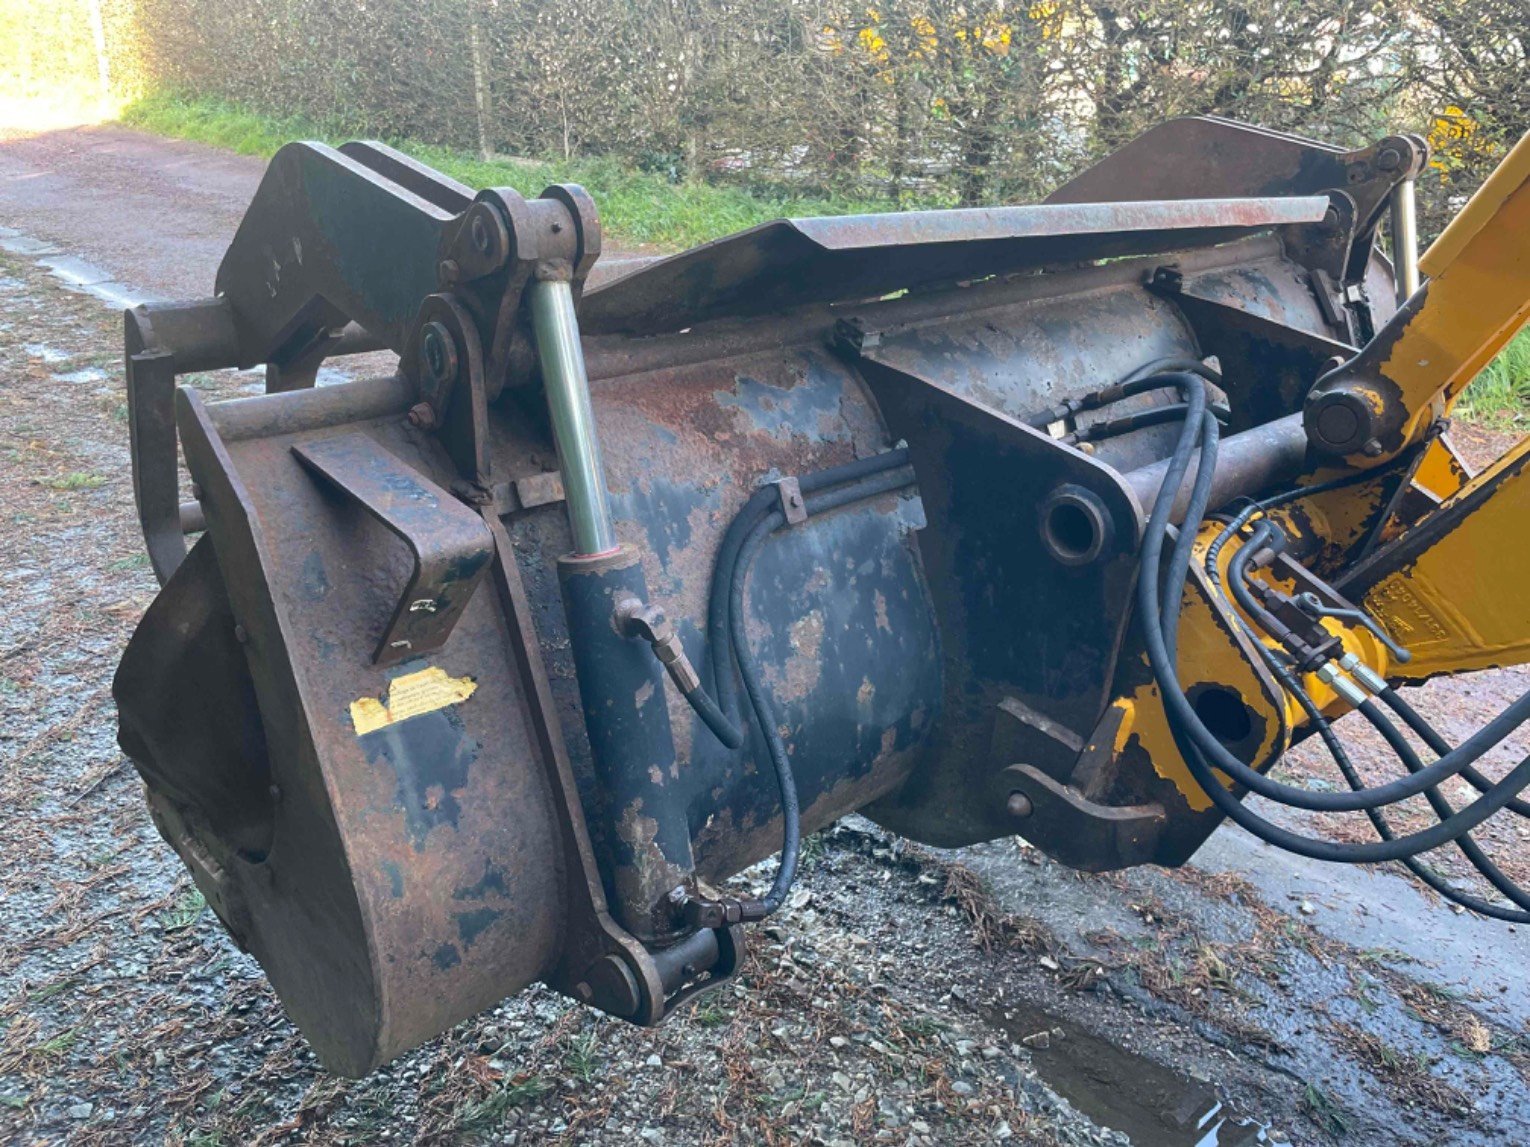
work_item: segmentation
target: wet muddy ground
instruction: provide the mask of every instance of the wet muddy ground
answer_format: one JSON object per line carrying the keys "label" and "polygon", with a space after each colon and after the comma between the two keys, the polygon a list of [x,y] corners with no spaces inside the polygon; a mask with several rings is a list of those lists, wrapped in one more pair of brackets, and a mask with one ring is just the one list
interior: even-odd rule
{"label": "wet muddy ground", "polygon": [[[1013,840],[947,854],[908,846],[855,819],[809,841],[802,886],[785,916],[759,932],[743,979],[654,1032],[603,1019],[536,988],[358,1083],[320,1073],[252,963],[227,939],[147,820],[136,777],[117,749],[109,683],[118,653],[154,589],[133,517],[120,367],[120,320],[82,285],[167,296],[204,290],[260,165],[108,128],[83,137],[0,141],[0,291],[0,735],[0,801],[7,812],[0,875],[0,1142],[573,1142],[1072,1143],[1517,1143],[1530,1141],[1528,932],[1455,914],[1392,872],[1349,872],[1297,861],[1224,828],[1189,867],[1089,877],[1067,871]],[[1458,735],[1530,684],[1522,670],[1431,683],[1416,700]],[[1303,747],[1283,767],[1308,784],[1330,777],[1318,754]],[[75,217],[37,190],[49,181],[101,204]],[[217,398],[256,384],[256,377],[224,374],[191,380]],[[1488,840],[1502,859],[1524,863],[1523,837],[1512,823]],[[152,193],[157,163],[170,174],[164,203]],[[1502,442],[1477,435],[1470,447],[1488,454]]]}

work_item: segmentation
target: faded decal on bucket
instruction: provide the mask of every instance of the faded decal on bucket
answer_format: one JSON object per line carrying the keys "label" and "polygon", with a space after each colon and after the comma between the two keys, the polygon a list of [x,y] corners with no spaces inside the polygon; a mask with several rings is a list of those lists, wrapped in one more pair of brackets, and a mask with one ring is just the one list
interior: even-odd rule
{"label": "faded decal on bucket", "polygon": [[363,697],[351,702],[350,712],[356,735],[361,736],[405,719],[445,708],[463,702],[475,692],[478,684],[470,677],[453,678],[439,667],[430,667],[395,679],[390,682],[386,703],[374,697]]}

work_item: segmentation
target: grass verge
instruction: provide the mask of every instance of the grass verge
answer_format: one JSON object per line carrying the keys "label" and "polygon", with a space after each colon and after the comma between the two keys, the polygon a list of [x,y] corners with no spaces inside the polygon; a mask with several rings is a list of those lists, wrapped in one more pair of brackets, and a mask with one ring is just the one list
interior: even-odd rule
{"label": "grass verge", "polygon": [[[582,184],[597,200],[605,235],[617,245],[683,248],[783,216],[832,215],[891,210],[893,202],[798,193],[782,188],[720,186],[694,182],[674,182],[662,175],[633,170],[606,159],[582,159],[565,162],[514,158],[479,159],[476,155],[415,140],[401,139],[385,141],[449,176],[474,187],[508,186],[526,195],[536,195],[550,183],[571,181]],[[121,121],[157,134],[211,144],[266,158],[293,139],[315,139],[334,144],[369,133],[299,119],[270,117],[214,100],[158,94],[133,102],[122,111]]]}
{"label": "grass verge", "polygon": [[1465,391],[1456,411],[1464,418],[1499,429],[1524,431],[1530,428],[1530,326],[1522,330],[1478,376]]}

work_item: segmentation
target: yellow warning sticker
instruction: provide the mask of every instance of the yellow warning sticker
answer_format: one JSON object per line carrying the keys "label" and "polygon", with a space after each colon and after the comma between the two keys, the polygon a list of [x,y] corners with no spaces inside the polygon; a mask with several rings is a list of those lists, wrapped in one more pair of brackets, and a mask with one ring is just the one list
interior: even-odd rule
{"label": "yellow warning sticker", "polygon": [[363,697],[351,702],[350,712],[357,737],[405,719],[444,708],[464,701],[476,691],[477,683],[470,677],[453,678],[438,666],[396,678],[390,682],[386,704],[375,697]]}

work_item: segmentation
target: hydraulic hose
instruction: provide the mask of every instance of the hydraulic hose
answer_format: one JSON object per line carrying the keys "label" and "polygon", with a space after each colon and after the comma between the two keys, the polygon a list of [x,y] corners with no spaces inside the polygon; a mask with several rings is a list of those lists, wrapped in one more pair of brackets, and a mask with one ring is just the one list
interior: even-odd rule
{"label": "hydraulic hose", "polygon": [[[1388,687],[1378,694],[1379,698],[1401,718],[1416,735],[1437,755],[1444,755],[1450,751],[1450,745],[1395,689]],[[1492,785],[1492,781],[1474,767],[1462,769],[1461,777],[1480,792],[1486,792]],[[1517,798],[1508,803],[1507,808],[1522,817],[1530,817],[1530,802]]]}
{"label": "hydraulic hose", "polygon": [[[713,682],[712,693],[721,712],[735,725],[740,719],[736,692],[728,661],[731,638],[730,615],[730,587],[743,545],[758,522],[779,504],[779,491],[774,485],[766,485],[755,491],[736,515],[726,531],[715,560],[709,595],[707,626],[708,670]],[[805,497],[818,491],[906,465],[909,455],[906,446],[897,448],[798,477],[799,488]]]}
{"label": "hydraulic hose", "polygon": [[[1192,524],[1203,520],[1214,462],[1218,429],[1212,416],[1201,415],[1201,461],[1182,528],[1170,558],[1159,610],[1168,620],[1162,650],[1166,667],[1173,667],[1179,612],[1195,534]],[[1327,719],[1279,658],[1250,629],[1250,637],[1280,684],[1298,701],[1353,791],[1360,794],[1366,788]],[[1143,573],[1138,586],[1139,607],[1153,595],[1144,586],[1147,571],[1156,569],[1167,524],[1167,512],[1182,485],[1191,448],[1189,430],[1194,417],[1188,419],[1154,508],[1149,529],[1154,545],[1144,547]],[[1222,530],[1206,554],[1206,570],[1213,585],[1221,586],[1217,563],[1221,548],[1257,514],[1293,500],[1367,480],[1373,475],[1352,474],[1251,503]],[[1305,841],[1251,814],[1212,777],[1195,744],[1185,744],[1184,730],[1175,724],[1174,734],[1194,774],[1198,764],[1219,792],[1206,791],[1225,813],[1261,837],[1282,846]],[[1441,895],[1481,915],[1513,922],[1530,922],[1530,912],[1504,907],[1454,889],[1411,854],[1397,857],[1418,878]],[[1471,864],[1519,909],[1530,909],[1530,897],[1515,885],[1463,830],[1455,842]],[[1244,559],[1230,569],[1235,595],[1251,617],[1274,620],[1253,601],[1244,581],[1248,559],[1261,548],[1269,533],[1267,525],[1246,542],[1237,556]],[[1381,732],[1412,776],[1427,772],[1411,746],[1369,701],[1359,711]],[[1441,758],[1449,756],[1453,749],[1392,690],[1385,690],[1382,696]],[[1442,824],[1461,824],[1461,818],[1434,786],[1422,790]],[[1362,807],[1385,847],[1398,840],[1376,807]],[[1328,842],[1312,840],[1298,852],[1327,851]],[[1187,415],[1196,384],[1185,385]],[[1176,679],[1171,690],[1159,677],[1164,694],[1180,693]],[[1235,804],[1246,817],[1234,816],[1226,804]],[[1493,786],[1482,778],[1487,790]]]}
{"label": "hydraulic hose", "polygon": [[1213,583],[1220,584],[1216,559],[1229,540],[1256,515],[1306,498],[1374,480],[1391,468],[1400,468],[1411,461],[1412,455],[1406,452],[1397,456],[1389,466],[1366,471],[1357,471],[1326,481],[1296,488],[1261,500],[1252,501],[1230,520],[1213,541],[1205,556],[1205,568]]}
{"label": "hydraulic hose", "polygon": [[[1502,872],[1467,833],[1454,842],[1472,866],[1508,899],[1522,909],[1530,909],[1530,897]],[[1392,722],[1372,702],[1367,701],[1356,709],[1387,742],[1409,773],[1416,774],[1424,767],[1415,750]],[[1454,815],[1456,810],[1437,788],[1429,788],[1424,794],[1436,816],[1443,821]],[[1525,920],[1530,923],[1530,915],[1524,915]]]}
{"label": "hydraulic hose", "polygon": [[[1220,589],[1219,555],[1224,547],[1255,515],[1298,500],[1375,479],[1376,471],[1361,471],[1321,483],[1295,489],[1262,500],[1251,502],[1227,523],[1206,550],[1204,565],[1209,580]],[[1395,689],[1388,687],[1377,694],[1434,753],[1441,757],[1451,752],[1451,747],[1438,733]],[[1474,766],[1461,768],[1460,776],[1483,794],[1491,789],[1492,782]],[[1516,796],[1505,807],[1520,816],[1530,818],[1530,803]],[[1251,610],[1238,593],[1239,579],[1234,579],[1233,593],[1246,610]],[[1410,455],[1400,455],[1394,466],[1402,466],[1409,461]]]}
{"label": "hydraulic hose", "polygon": [[[1386,784],[1351,793],[1327,793],[1313,792],[1278,782],[1253,769],[1231,754],[1197,719],[1185,731],[1214,766],[1251,791],[1288,806],[1315,811],[1355,811],[1386,806],[1421,794],[1427,789],[1459,773],[1501,741],[1530,716],[1530,693],[1526,693],[1461,745],[1417,773]],[[1270,530],[1268,523],[1260,523],[1252,537],[1234,557],[1229,569],[1230,588],[1241,606],[1266,629],[1276,628],[1278,623],[1252,599],[1243,580],[1249,559]],[[1193,714],[1187,700],[1184,707]],[[1514,798],[1517,789],[1504,800]]]}
{"label": "hydraulic hose", "polygon": [[[1404,837],[1363,844],[1339,844],[1291,833],[1248,810],[1214,775],[1212,765],[1241,783],[1247,777],[1257,778],[1262,787],[1280,794],[1274,798],[1319,796],[1271,782],[1229,753],[1201,722],[1177,682],[1165,637],[1164,618],[1159,599],[1159,579],[1151,575],[1160,570],[1169,518],[1194,442],[1194,435],[1182,434],[1170,467],[1170,477],[1158,491],[1145,533],[1136,595],[1149,661],[1162,693],[1174,738],[1194,778],[1224,815],[1271,843],[1309,858],[1351,863],[1375,863],[1413,855],[1451,842],[1492,815],[1530,782],[1530,757],[1473,804],[1436,825]],[[1506,724],[1512,729],[1522,719],[1515,709],[1526,696],[1455,751],[1458,759],[1444,758],[1429,769],[1437,771],[1421,784],[1417,775],[1384,791],[1414,795],[1458,770],[1461,756],[1474,759],[1503,736],[1496,727]],[[1188,551],[1181,562],[1173,562],[1165,572],[1171,583],[1181,587],[1188,572]],[[1181,595],[1175,594],[1169,611],[1170,631],[1176,630]],[[1376,806],[1367,796],[1349,803],[1352,810]],[[1202,432],[1215,434],[1214,420],[1201,416],[1213,425]],[[1196,387],[1187,385],[1187,400]]]}
{"label": "hydraulic hose", "polygon": [[[1306,691],[1270,650],[1255,638],[1256,646],[1264,655],[1264,659],[1284,688],[1294,696],[1351,789],[1358,791],[1364,787],[1363,781],[1329,722]],[[1404,857],[1399,860],[1414,876],[1442,897],[1480,915],[1515,923],[1530,923],[1530,913],[1500,906],[1454,888],[1416,857]],[[1382,812],[1367,808],[1365,814],[1382,841],[1396,838]],[[1463,852],[1471,861],[1472,855],[1463,846]],[[1469,836],[1456,843],[1470,842]],[[1482,857],[1487,864],[1493,863]]]}
{"label": "hydraulic hose", "polygon": [[[1332,726],[1308,693],[1271,648],[1265,645],[1249,623],[1240,617],[1238,622],[1269,669],[1285,690],[1295,698],[1307,717],[1308,723],[1319,736],[1350,788],[1357,792],[1364,788],[1364,783]],[[1419,859],[1411,856],[1401,858],[1399,862],[1418,879],[1442,897],[1480,915],[1515,923],[1530,923],[1530,913],[1500,906],[1454,888]],[[1476,845],[1467,834],[1456,843],[1470,863],[1515,903],[1523,904],[1521,891]],[[1365,809],[1365,814],[1380,838],[1385,841],[1396,838],[1383,814],[1377,809]],[[1439,817],[1453,816],[1454,809],[1444,803],[1437,805],[1431,796],[1431,806]],[[1421,766],[1409,745],[1408,754],[1400,757],[1411,772]],[[1212,581],[1216,580],[1215,555],[1209,555],[1207,569]],[[1444,748],[1434,747],[1436,752],[1449,751],[1449,746],[1435,734],[1435,738]]]}
{"label": "hydraulic hose", "polygon": [[762,918],[774,914],[786,900],[795,879],[800,849],[800,812],[794,776],[783,739],[778,731],[771,702],[760,678],[756,663],[749,649],[745,623],[744,589],[748,569],[770,535],[786,522],[781,510],[772,510],[753,526],[742,545],[729,587],[731,642],[741,678],[758,726],[765,741],[776,777],[783,819],[783,842],[776,873],[771,887],[752,915]]}
{"label": "hydraulic hose", "polygon": [[[785,744],[778,728],[773,706],[748,642],[744,594],[748,572],[770,535],[788,524],[781,508],[768,508],[757,514],[734,553],[726,587],[728,642],[754,717],[766,745],[777,782],[783,818],[783,841],[777,870],[769,891],[758,901],[748,903],[743,918],[757,921],[774,913],[783,905],[795,880],[800,850],[800,810],[794,775]],[[808,518],[860,501],[901,489],[914,482],[913,470],[906,466],[908,451],[900,449],[798,480],[805,493],[804,506]],[[727,677],[726,662],[714,659],[719,687]]]}
{"label": "hydraulic hose", "polygon": [[[1195,406],[1204,404],[1204,387],[1192,387],[1192,398],[1186,405],[1191,414],[1187,417],[1182,441],[1199,426],[1201,450],[1184,523],[1178,530],[1170,561],[1171,570],[1183,564],[1187,570],[1196,538],[1196,525],[1204,516],[1211,492],[1216,465],[1219,438],[1217,422],[1210,413],[1194,414]],[[1162,610],[1175,619],[1166,644],[1169,662],[1177,682],[1177,621],[1181,608],[1186,581],[1169,578],[1164,585]],[[1190,453],[1185,450],[1187,466]]]}
{"label": "hydraulic hose", "polygon": [[741,749],[746,739],[744,731],[725,714],[702,685],[681,693],[695,713],[724,746],[731,750]]}
{"label": "hydraulic hose", "polygon": [[1133,371],[1121,385],[1137,385],[1149,378],[1169,373],[1192,373],[1213,384],[1220,385],[1222,381],[1222,373],[1202,360],[1187,356],[1169,356],[1150,361]]}
{"label": "hydraulic hose", "polygon": [[[1221,375],[1204,363],[1194,359],[1166,358],[1141,368],[1126,379],[1101,389],[1067,400],[1022,418],[1026,424],[1036,429],[1044,429],[1054,423],[1080,412],[1093,411],[1137,395],[1154,391],[1180,389],[1178,375],[1187,372],[1195,373],[1214,383],[1220,383]],[[1127,426],[1111,433],[1118,434],[1149,425],[1175,420],[1184,414],[1183,408],[1164,407],[1138,413],[1152,417],[1152,421]],[[1158,409],[1173,410],[1172,414],[1157,413]],[[1094,432],[1091,427],[1077,433]]]}
{"label": "hydraulic hose", "polygon": [[[1066,435],[1060,440],[1066,444],[1093,443],[1124,435],[1145,428],[1178,421],[1189,417],[1189,406],[1183,402],[1149,407],[1117,418],[1095,422]],[[1227,407],[1209,407],[1222,422],[1231,416]]]}

